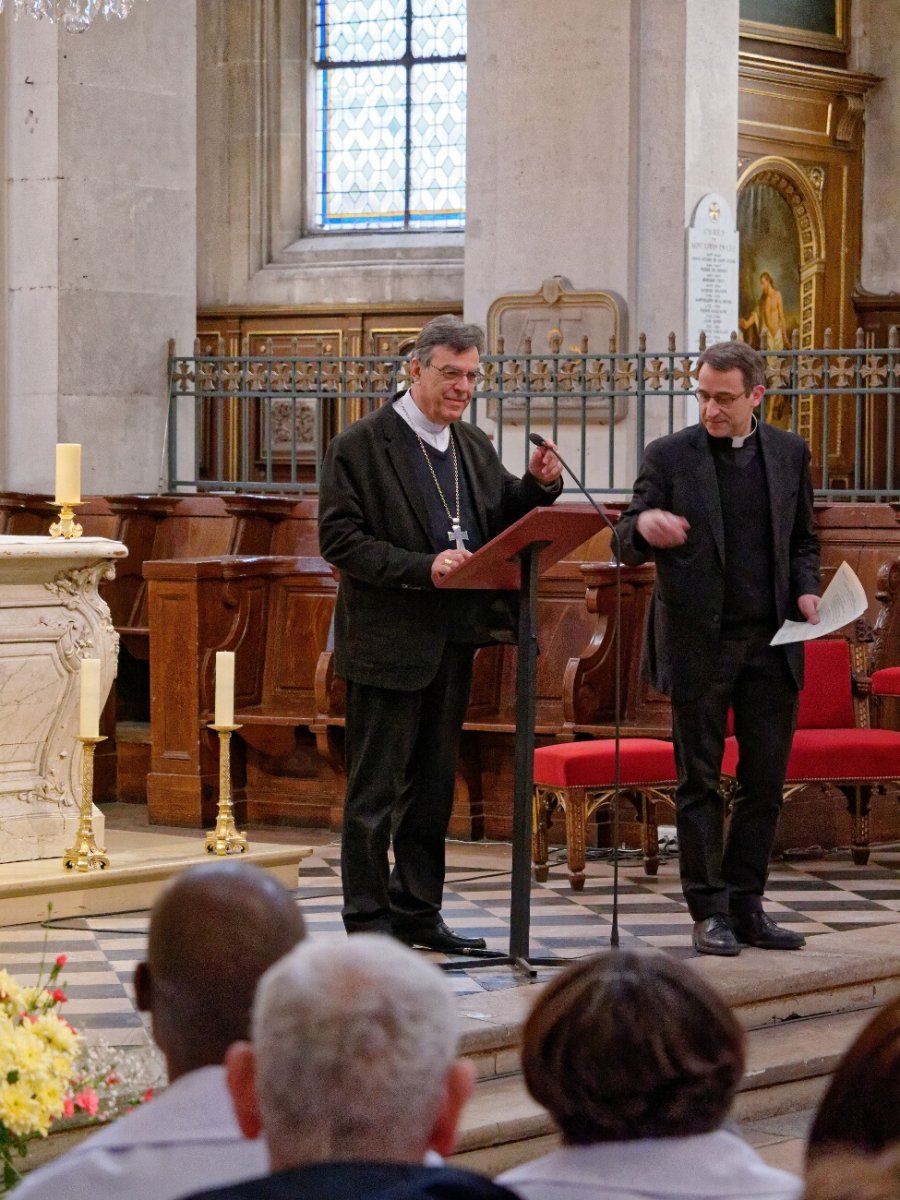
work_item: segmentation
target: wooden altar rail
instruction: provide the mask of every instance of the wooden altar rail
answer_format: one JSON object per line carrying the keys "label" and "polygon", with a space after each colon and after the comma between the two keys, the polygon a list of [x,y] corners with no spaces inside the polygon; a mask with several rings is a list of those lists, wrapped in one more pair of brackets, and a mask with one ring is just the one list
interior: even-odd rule
{"label": "wooden altar rail", "polygon": [[[106,714],[107,732],[115,733],[116,705],[120,721],[147,722],[153,712],[153,765],[149,748],[110,738],[103,798],[143,799],[149,770],[152,820],[195,825],[211,816],[217,777],[212,742],[204,726],[212,707],[212,665],[215,649],[238,649],[238,718],[246,726],[235,740],[236,780],[249,818],[339,825],[342,805],[340,682],[329,681],[325,648],[336,586],[327,567],[316,556],[315,499],[207,495],[91,498],[78,512],[86,533],[119,538],[131,553],[104,591],[123,642],[116,699]],[[613,662],[610,650],[613,610],[613,573],[599,561],[608,558],[608,545],[596,543],[548,574],[541,588],[541,653],[538,682],[538,726],[543,738],[609,734],[612,724]],[[515,661],[504,647],[480,650],[463,741],[454,834],[508,834]],[[869,619],[876,622],[875,665],[900,664],[900,609],[895,602],[897,587],[878,579],[882,562],[900,579],[900,505],[822,504],[816,507],[826,580],[845,557],[860,576],[870,598]],[[641,683],[637,673],[643,616],[652,586],[652,567],[623,571],[625,640],[624,716],[626,732],[665,735],[669,728],[668,703]],[[0,495],[0,531],[46,533],[52,508],[48,497]],[[880,720],[890,728],[900,728],[900,703],[883,703]],[[168,601],[154,616],[151,594],[165,583]],[[154,680],[151,705],[148,666]]]}
{"label": "wooden altar rail", "polygon": [[[125,799],[144,803],[150,760],[149,731],[149,623],[147,611],[147,586],[143,573],[144,561],[195,556],[212,556],[316,553],[316,502],[280,496],[215,495],[126,495],[86,497],[76,511],[85,535],[119,539],[129,548],[128,558],[117,563],[115,579],[99,588],[110,608],[112,621],[121,639],[118,676],[103,716],[103,731],[108,740],[99,746],[95,759],[95,797],[101,800]],[[19,493],[0,493],[0,534],[45,535],[56,513],[50,496]]]}
{"label": "wooden altar rail", "polygon": [[[343,793],[342,750],[343,699],[341,682],[334,678],[327,641],[337,584],[323,560],[310,556],[154,561],[145,566],[150,599],[152,767],[147,794],[152,821],[194,826],[212,818],[216,780],[216,744],[206,728],[213,706],[213,662],[217,649],[234,649],[237,656],[236,720],[244,726],[234,740],[236,793],[242,819],[340,826]],[[614,570],[606,563],[575,560],[560,563],[542,580],[539,607],[541,653],[538,674],[537,727],[541,739],[611,735],[613,727]],[[462,743],[452,831],[456,836],[509,836],[514,716],[515,660],[508,647],[480,649]],[[872,618],[880,614],[875,655],[886,661],[881,645],[900,653],[899,610],[892,602],[883,610],[876,597],[878,568],[893,547],[891,558],[900,558],[897,514],[891,507],[843,505],[819,509],[826,578],[847,557],[870,590]],[[653,586],[653,567],[623,569],[623,729],[627,735],[666,736],[671,728],[668,702],[639,679],[638,664],[644,618]]]}
{"label": "wooden altar rail", "polygon": [[[146,581],[142,572],[145,561],[191,557],[317,553],[316,502],[280,496],[218,495],[162,495],[87,496],[76,512],[86,536],[100,536],[122,541],[129,549],[129,557],[117,566],[115,579],[101,588],[125,647],[134,658],[148,660],[149,654]],[[49,496],[0,493],[0,533],[25,535],[46,534],[56,510]]]}
{"label": "wooden altar rail", "polygon": [[[245,818],[340,826],[343,792],[341,684],[327,688],[336,711],[318,701],[337,584],[328,565],[317,557],[183,559],[145,564],[149,593],[152,746],[148,801],[152,821],[193,826],[208,818],[215,808],[216,743],[206,729],[214,703],[213,668],[215,651],[229,648],[236,653],[236,722],[243,726],[235,739],[235,797]],[[550,737],[561,734],[562,704],[556,679],[566,664],[557,659],[590,641],[592,620],[584,605],[584,581],[577,561],[559,565],[547,578],[541,602],[546,636],[539,674],[542,730]],[[467,730],[501,734],[504,747],[513,733],[514,660],[497,647],[480,650]],[[478,837],[482,828],[480,772],[460,804],[461,831]]]}

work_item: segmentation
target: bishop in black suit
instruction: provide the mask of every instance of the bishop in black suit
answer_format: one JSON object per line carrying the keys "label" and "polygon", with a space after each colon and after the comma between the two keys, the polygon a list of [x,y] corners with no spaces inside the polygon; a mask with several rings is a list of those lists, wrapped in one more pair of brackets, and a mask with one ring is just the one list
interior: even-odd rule
{"label": "bishop in black suit", "polygon": [[[743,942],[769,949],[796,949],[804,944],[801,935],[779,928],[763,911],[762,904],[803,675],[803,644],[773,647],[768,643],[785,619],[818,621],[819,548],[814,526],[808,447],[798,435],[758,422],[756,413],[766,388],[763,356],[742,342],[725,342],[710,347],[699,358],[698,393],[701,423],[649,444],[631,502],[618,524],[622,560],[632,566],[652,558],[658,573],[645,636],[642,674],[671,699],[678,780],[676,808],[682,886],[694,923],[693,944],[700,953],[735,955]],[[738,786],[727,833],[718,785],[729,708],[739,746]]]}
{"label": "bishop in black suit", "polygon": [[[343,918],[347,932],[391,932],[410,944],[446,951],[484,949],[485,941],[457,936],[443,923],[444,844],[452,806],[458,743],[467,705],[475,647],[497,638],[511,640],[514,623],[508,602],[494,593],[436,589],[436,584],[475,551],[537,505],[551,504],[561,490],[560,466],[550,443],[532,453],[527,473],[519,479],[503,468],[488,437],[473,424],[460,422],[478,381],[482,330],[451,316],[433,319],[422,331],[411,356],[411,388],[331,441],[323,463],[319,497],[320,553],[341,572],[335,618],[335,669],[347,682],[345,738],[347,781],[342,840]],[[388,872],[388,847],[393,842],[394,867]]]}

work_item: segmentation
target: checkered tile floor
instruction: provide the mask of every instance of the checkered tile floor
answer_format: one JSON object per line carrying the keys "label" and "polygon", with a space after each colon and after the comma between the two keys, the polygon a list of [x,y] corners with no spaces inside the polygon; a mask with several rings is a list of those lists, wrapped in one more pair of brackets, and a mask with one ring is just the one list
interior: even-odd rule
{"label": "checkered tile floor", "polygon": [[[113,1045],[147,1045],[145,1020],[134,1009],[130,975],[144,952],[148,916],[147,911],[90,918],[63,919],[50,922],[46,952],[49,959],[66,952],[67,1017],[80,1029]],[[900,845],[874,849],[868,867],[853,867],[846,851],[821,859],[774,863],[767,893],[767,909],[779,922],[808,935],[900,922]],[[533,885],[530,912],[530,950],[534,956],[578,957],[609,945],[612,899],[612,867],[605,861],[589,861],[586,886],[581,893],[571,892],[560,854],[547,882]],[[448,924],[459,932],[486,938],[491,949],[508,950],[509,852],[508,846],[453,843],[448,846],[448,869],[443,912]],[[690,956],[690,920],[679,889],[676,859],[662,862],[657,879],[646,878],[639,861],[627,858],[620,867],[619,929],[621,946],[656,946],[680,955]],[[317,846],[314,856],[303,861],[297,896],[302,905],[312,937],[342,938],[338,845],[335,841]],[[37,972],[44,950],[44,930],[39,925],[0,929],[0,964],[25,982]],[[458,995],[519,986],[525,977],[509,966],[482,966],[448,975]]]}

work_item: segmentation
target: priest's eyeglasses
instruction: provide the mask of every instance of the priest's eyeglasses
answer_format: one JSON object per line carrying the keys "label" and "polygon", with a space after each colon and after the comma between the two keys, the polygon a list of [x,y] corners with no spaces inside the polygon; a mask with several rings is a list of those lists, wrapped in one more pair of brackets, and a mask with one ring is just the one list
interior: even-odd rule
{"label": "priest's eyeglasses", "polygon": [[692,393],[700,404],[708,404],[711,400],[715,402],[717,406],[723,409],[728,409],[740,400],[746,397],[748,393],[731,394],[723,393],[712,395],[702,390],[697,389]]}
{"label": "priest's eyeglasses", "polygon": [[471,371],[467,372],[453,366],[437,367],[432,364],[428,364],[429,368],[436,371],[449,383],[455,383],[464,378],[471,386],[476,386],[484,380],[485,376],[484,372],[478,371]]}

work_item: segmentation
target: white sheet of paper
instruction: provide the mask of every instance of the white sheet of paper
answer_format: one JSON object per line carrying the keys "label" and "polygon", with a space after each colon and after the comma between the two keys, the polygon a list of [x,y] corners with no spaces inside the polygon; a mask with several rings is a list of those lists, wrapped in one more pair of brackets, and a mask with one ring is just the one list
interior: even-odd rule
{"label": "white sheet of paper", "polygon": [[819,624],[786,620],[769,644],[777,645],[814,639],[836,631],[860,616],[867,608],[868,600],[862,585],[852,568],[844,561],[836,572],[821,599],[819,609]]}

